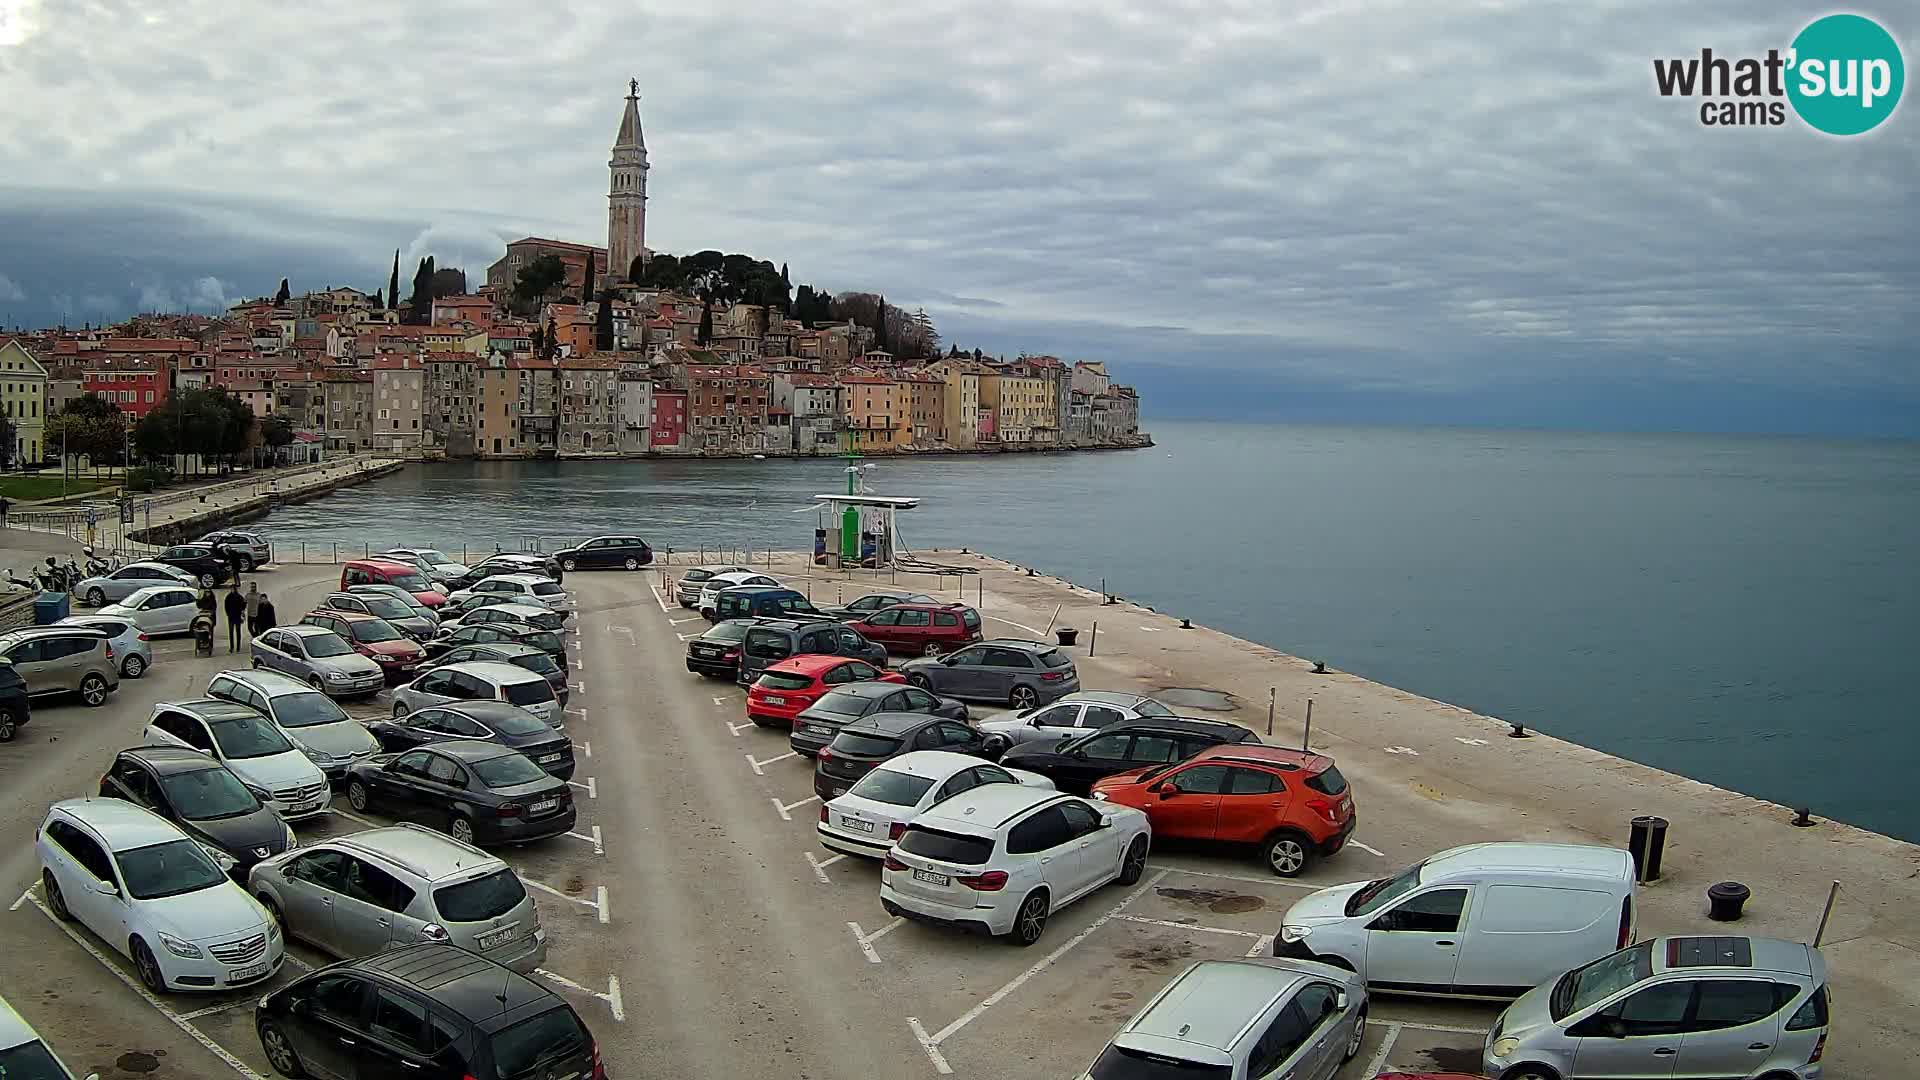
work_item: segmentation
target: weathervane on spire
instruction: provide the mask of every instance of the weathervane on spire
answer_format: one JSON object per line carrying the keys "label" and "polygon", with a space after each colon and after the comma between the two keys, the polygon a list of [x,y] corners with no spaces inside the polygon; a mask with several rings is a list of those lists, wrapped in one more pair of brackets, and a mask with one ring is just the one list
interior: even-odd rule
{"label": "weathervane on spire", "polygon": [[637,77],[630,79],[630,98],[638,99],[638,88]]}

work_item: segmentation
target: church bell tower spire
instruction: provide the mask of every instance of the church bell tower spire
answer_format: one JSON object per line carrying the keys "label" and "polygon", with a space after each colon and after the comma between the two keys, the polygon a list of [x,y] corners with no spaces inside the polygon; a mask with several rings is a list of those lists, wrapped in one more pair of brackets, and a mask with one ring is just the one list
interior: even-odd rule
{"label": "church bell tower spire", "polygon": [[648,163],[638,105],[639,97],[637,79],[632,79],[609,162],[608,254],[607,281],[627,280],[633,259],[649,254],[645,246],[645,227]]}

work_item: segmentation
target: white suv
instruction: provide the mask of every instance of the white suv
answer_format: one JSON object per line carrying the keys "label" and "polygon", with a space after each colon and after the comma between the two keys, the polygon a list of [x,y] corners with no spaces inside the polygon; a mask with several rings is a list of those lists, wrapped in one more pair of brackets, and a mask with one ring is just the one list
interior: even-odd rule
{"label": "white suv", "polygon": [[969,755],[939,750],[916,750],[895,757],[871,769],[845,793],[823,804],[816,832],[822,844],[832,851],[875,859],[883,859],[913,818],[937,803],[989,783],[1021,784],[1052,791],[1054,782],[1037,774],[1005,769]]}
{"label": "white suv", "polygon": [[888,914],[983,929],[1023,946],[1037,942],[1051,913],[1113,881],[1131,885],[1141,877],[1150,843],[1149,818],[1139,810],[1015,784],[996,783],[980,786],[933,806],[910,823],[885,859],[881,879],[881,900]]}
{"label": "white suv", "polygon": [[521,708],[554,729],[564,731],[565,725],[561,708],[551,685],[545,676],[513,664],[497,661],[471,661],[434,668],[407,685],[397,688],[393,695],[393,716],[399,718],[428,707],[470,701],[502,701]]}
{"label": "white suv", "polygon": [[42,890],[47,907],[62,920],[77,920],[131,960],[149,990],[225,990],[264,981],[277,972],[285,956],[281,931],[264,908],[223,872],[206,849],[173,824],[143,808],[116,798],[62,800],[50,807],[36,838],[36,853],[42,868]]}
{"label": "white suv", "polygon": [[448,597],[448,602],[463,602],[470,596],[499,596],[511,598],[515,602],[542,606],[566,615],[574,611],[571,598],[561,585],[550,578],[532,574],[499,574],[482,579],[470,588],[455,592]]}

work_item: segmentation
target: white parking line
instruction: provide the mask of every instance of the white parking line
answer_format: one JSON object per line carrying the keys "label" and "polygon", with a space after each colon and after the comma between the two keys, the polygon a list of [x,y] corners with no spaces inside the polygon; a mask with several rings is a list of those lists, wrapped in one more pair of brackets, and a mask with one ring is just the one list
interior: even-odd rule
{"label": "white parking line", "polygon": [[598,921],[604,925],[610,923],[610,915],[608,891],[605,886],[598,886],[596,890],[596,906]]}
{"label": "white parking line", "polygon": [[687,623],[705,621],[701,617],[697,616],[679,619],[669,618],[669,625],[682,625]]}
{"label": "white parking line", "polygon": [[580,670],[584,670],[584,663],[576,657],[570,661],[572,667]]}
{"label": "white parking line", "polygon": [[1274,939],[1273,934],[1263,934],[1258,936],[1255,942],[1244,955],[1248,957],[1255,957],[1267,955],[1272,947]]}
{"label": "white parking line", "polygon": [[1483,1037],[1488,1033],[1488,1029],[1458,1026],[1431,1024],[1413,1020],[1390,1021],[1375,1019],[1369,1019],[1367,1024],[1375,1026],[1390,1026],[1402,1028],[1411,1028],[1416,1030]]}
{"label": "white parking line", "polygon": [[1036,637],[1044,637],[1044,632],[1040,630],[1009,620],[995,616],[987,615],[981,617],[1006,624],[1026,631]]}
{"label": "white parking line", "polygon": [[1265,885],[1281,886],[1314,891],[1322,889],[1324,885],[1296,882],[1269,877],[1265,878],[1186,869],[1178,867],[1164,867],[1167,872],[1179,874]]}
{"label": "white parking line", "polygon": [[1259,939],[1262,935],[1256,932],[1214,927],[1132,915],[1119,914],[1112,917],[1119,921],[1160,926],[1175,929]]}
{"label": "white parking line", "polygon": [[571,786],[587,791],[589,799],[597,799],[596,779],[592,777],[588,777],[586,783],[582,784],[570,780],[566,782]]}
{"label": "white parking line", "polygon": [[333,807],[328,811],[334,815],[353,821],[369,828],[375,828],[379,827],[375,822],[343,809]]}
{"label": "white parking line", "polygon": [[209,1006],[179,1015],[182,1021],[192,1021],[203,1017],[241,1008],[251,1007],[257,1004],[257,999],[248,997],[236,1001],[218,1005]]}
{"label": "white parking line", "polygon": [[604,855],[604,848],[600,825],[593,825],[590,834],[583,834],[570,831],[566,834],[575,838],[592,844],[595,855]]}
{"label": "white parking line", "polygon": [[777,798],[769,797],[781,819],[787,821],[793,820],[789,811],[819,800],[819,795],[814,795],[792,803],[784,804]]}
{"label": "white parking line", "polygon": [[522,876],[521,879],[524,884],[559,898],[596,911],[598,921],[603,924],[610,923],[610,915],[608,891],[605,886],[596,886],[596,898],[592,900],[580,898],[541,882]]}
{"label": "white parking line", "polygon": [[858,923],[850,921],[847,924],[859,946],[870,963],[877,964],[883,962],[871,944],[907,921],[902,917],[895,917],[890,923],[869,935],[864,933]]}
{"label": "white parking line", "polygon": [[683,642],[701,636],[699,633],[676,633],[676,637]]}
{"label": "white parking line", "polygon": [[731,734],[735,737],[739,737],[743,731],[758,726],[751,721],[748,721],[736,724],[730,721],[723,721],[728,728]]}
{"label": "white parking line", "polygon": [[1348,846],[1355,847],[1379,857],[1385,857],[1385,853],[1362,842],[1352,839],[1348,839]]}
{"label": "white parking line", "polygon": [[669,608],[664,598],[656,586],[649,582],[648,586],[663,613],[672,614],[672,609]]}
{"label": "white parking line", "polygon": [[830,880],[825,872],[825,868],[847,858],[844,853],[838,853],[824,860],[816,860],[812,852],[804,852],[805,857],[819,882],[823,884],[831,884]]}
{"label": "white parking line", "polygon": [[9,906],[9,912],[16,911],[33,896],[36,886],[31,885]]}
{"label": "white parking line", "polygon": [[633,631],[631,627],[609,623],[607,626],[609,632],[632,635]]}
{"label": "white parking line", "polygon": [[764,766],[786,759],[799,757],[797,753],[790,751],[765,760],[755,759],[751,754],[742,754],[749,763],[756,775],[765,776]]}
{"label": "white parking line", "polygon": [[624,1022],[625,1016],[619,982],[617,976],[608,976],[609,989],[607,993],[600,993],[584,985],[545,969],[535,969],[535,973],[548,980],[567,989],[599,999],[608,1005],[616,1021]]}
{"label": "white parking line", "polygon": [[592,757],[592,751],[590,742],[576,742],[572,743],[574,748],[583,752],[588,758]]}
{"label": "white parking line", "polygon": [[1388,1057],[1394,1047],[1402,1026],[1394,1022],[1385,1022],[1386,1033],[1380,1046],[1369,1062],[1367,1071],[1362,1075],[1375,1076],[1382,1072]]}
{"label": "white parking line", "polygon": [[914,1017],[908,1017],[907,1021],[913,1034],[930,1058],[937,1072],[943,1075],[950,1075],[953,1071],[938,1048],[937,1044],[927,1033],[920,1021]]}
{"label": "white parking line", "polygon": [[576,682],[568,682],[569,689],[576,692],[585,692],[586,686],[584,679]]}
{"label": "white parking line", "polygon": [[713,702],[716,706],[726,706],[729,702],[728,698],[716,696],[712,698]]}

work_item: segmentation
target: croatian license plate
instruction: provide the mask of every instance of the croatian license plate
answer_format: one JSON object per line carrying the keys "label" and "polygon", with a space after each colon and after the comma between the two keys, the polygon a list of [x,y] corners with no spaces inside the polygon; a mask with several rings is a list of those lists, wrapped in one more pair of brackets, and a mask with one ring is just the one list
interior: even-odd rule
{"label": "croatian license plate", "polygon": [[914,869],[913,874],[914,880],[941,886],[946,886],[950,884],[950,876],[919,869]]}
{"label": "croatian license plate", "polygon": [[1340,812],[1345,813],[1351,810],[1352,803],[1350,797],[1341,799],[1340,808]]}
{"label": "croatian license plate", "polygon": [[554,763],[562,760],[563,755],[559,753],[554,753],[539,757],[539,761],[543,763]]}
{"label": "croatian license plate", "polygon": [[513,935],[512,929],[505,929],[478,936],[477,943],[482,950],[492,949],[510,941]]}
{"label": "croatian license plate", "polygon": [[262,962],[240,968],[234,969],[229,976],[229,982],[234,983],[245,982],[265,975],[271,968],[271,963]]}
{"label": "croatian license plate", "polygon": [[700,656],[707,658],[715,658],[720,655],[720,651],[716,649],[710,649],[705,648],[698,650]]}
{"label": "croatian license plate", "polygon": [[843,824],[854,830],[866,833],[871,833],[875,831],[875,826],[873,822],[850,817],[842,817]]}
{"label": "croatian license plate", "polygon": [[318,800],[314,800],[290,805],[289,812],[295,814],[302,814],[311,812],[317,809],[321,805]]}
{"label": "croatian license plate", "polygon": [[532,802],[529,807],[529,813],[542,813],[556,809],[559,804],[557,799],[547,799]]}
{"label": "croatian license plate", "polygon": [[830,729],[822,725],[808,724],[802,726],[807,733],[817,735],[825,735],[830,733]]}
{"label": "croatian license plate", "polygon": [[787,699],[783,696],[779,696],[769,695],[764,698],[765,703],[772,705],[783,705],[787,704]]}

